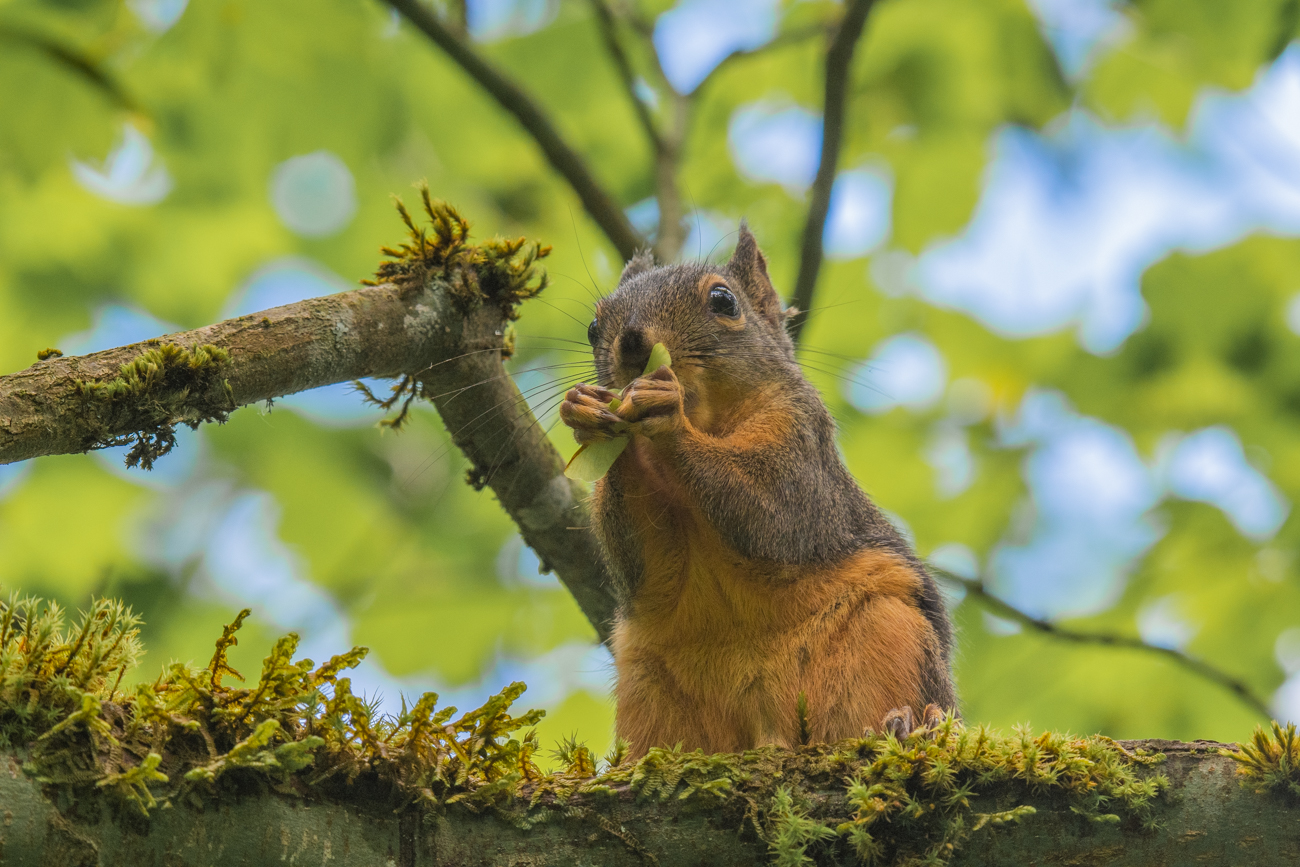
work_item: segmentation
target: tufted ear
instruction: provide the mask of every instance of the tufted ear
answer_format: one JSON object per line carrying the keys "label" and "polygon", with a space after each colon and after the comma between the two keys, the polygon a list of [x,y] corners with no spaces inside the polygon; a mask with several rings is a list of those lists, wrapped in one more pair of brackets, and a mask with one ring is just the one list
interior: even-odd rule
{"label": "tufted ear", "polygon": [[648,247],[635,253],[632,259],[627,262],[619,278],[619,285],[640,274],[655,268],[655,263],[653,253]]}
{"label": "tufted ear", "polygon": [[727,269],[740,283],[743,290],[756,311],[774,324],[780,324],[783,318],[781,302],[768,276],[766,260],[746,222],[741,220],[738,242]]}

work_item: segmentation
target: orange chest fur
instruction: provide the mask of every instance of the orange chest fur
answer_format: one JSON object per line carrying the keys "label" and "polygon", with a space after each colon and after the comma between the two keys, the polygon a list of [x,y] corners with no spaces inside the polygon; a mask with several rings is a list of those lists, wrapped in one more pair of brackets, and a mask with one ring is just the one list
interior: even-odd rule
{"label": "orange chest fur", "polygon": [[860,732],[897,704],[915,700],[919,667],[929,629],[910,601],[918,578],[890,554],[869,549],[836,564],[819,567],[795,567],[754,562],[732,550],[649,454],[643,453],[624,500],[633,514],[644,569],[636,594],[616,628],[613,647],[618,670],[619,731],[635,743],[738,750],[766,743],[790,744],[797,726],[795,707],[799,693],[806,693],[817,715],[817,739],[831,740]]}

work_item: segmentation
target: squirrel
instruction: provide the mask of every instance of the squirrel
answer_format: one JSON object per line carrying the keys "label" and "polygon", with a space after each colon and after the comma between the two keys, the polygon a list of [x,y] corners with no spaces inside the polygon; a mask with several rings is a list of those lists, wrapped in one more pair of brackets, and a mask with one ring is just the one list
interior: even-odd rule
{"label": "squirrel", "polygon": [[[901,736],[913,731],[913,708],[922,709],[919,725],[931,725],[957,708],[950,667],[952,629],[936,584],[907,542],[856,484],[837,452],[834,423],[814,386],[804,378],[785,326],[788,316],[767,274],[767,260],[744,222],[734,254],[726,265],[686,264],[657,267],[647,251],[627,263],[614,292],[599,300],[589,331],[598,384],[580,384],[567,392],[559,414],[582,445],[626,434],[631,442],[592,491],[592,522],[620,601],[610,641],[616,669],[616,730],[638,757],[654,746],[732,753],[769,744],[787,747],[859,737],[878,726]],[[642,375],[655,343],[668,348],[673,364]]]}

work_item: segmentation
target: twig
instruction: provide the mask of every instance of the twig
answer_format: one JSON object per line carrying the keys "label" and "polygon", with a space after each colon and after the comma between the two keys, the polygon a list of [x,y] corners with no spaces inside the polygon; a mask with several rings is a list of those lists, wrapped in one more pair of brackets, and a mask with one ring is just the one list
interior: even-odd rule
{"label": "twig", "polygon": [[1149,644],[1139,638],[1111,633],[1094,633],[1078,631],[1028,614],[990,592],[982,580],[966,578],[928,562],[930,571],[948,581],[962,587],[996,615],[1052,637],[1067,642],[1137,650],[1163,657],[1234,694],[1237,698],[1267,719],[1272,719],[1272,712],[1267,703],[1243,681],[1203,661],[1178,650]]}
{"label": "twig", "polygon": [[800,312],[790,320],[789,328],[792,339],[798,343],[812,300],[823,257],[823,234],[841,149],[852,58],[874,0],[852,0],[845,13],[826,56],[822,148],[818,170],[811,189],[810,202],[802,240],[800,266],[791,305]]}
{"label": "twig", "polygon": [[618,37],[614,13],[603,0],[591,0],[606,48],[618,72],[627,96],[632,104],[643,129],[656,151],[662,150],[663,140],[657,125],[648,107],[638,94],[636,88],[636,77],[629,58]]}
{"label": "twig", "polygon": [[[609,53],[618,70],[628,96],[632,102],[654,153],[655,190],[659,211],[659,223],[654,244],[654,253],[660,262],[670,262],[677,258],[686,235],[683,220],[684,215],[678,182],[679,170],[690,121],[690,97],[680,94],[668,83],[652,41],[652,31],[639,26],[631,10],[613,8],[604,0],[591,0]],[[635,74],[628,56],[618,38],[617,26],[620,20],[627,24],[630,30],[646,43],[645,48],[657,77],[664,86],[663,92],[667,101],[667,124],[659,125],[636,91]]]}
{"label": "twig", "polygon": [[456,36],[432,11],[417,0],[385,0],[428,37],[468,74],[503,108],[514,116],[536,143],[552,166],[572,187],[588,213],[623,257],[628,260],[645,244],[620,207],[595,177],[580,154],[566,142],[538,104],[520,86],[491,64],[464,40]]}

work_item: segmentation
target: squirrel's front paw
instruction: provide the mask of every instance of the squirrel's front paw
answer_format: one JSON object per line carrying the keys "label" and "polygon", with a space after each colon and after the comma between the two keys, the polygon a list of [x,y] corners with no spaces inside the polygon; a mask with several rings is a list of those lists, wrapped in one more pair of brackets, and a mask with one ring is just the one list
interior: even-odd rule
{"label": "squirrel's front paw", "polygon": [[685,421],[684,392],[680,382],[669,366],[662,366],[652,373],[634,380],[625,391],[617,414],[629,424],[633,433],[653,438],[662,434],[680,431]]}
{"label": "squirrel's front paw", "polygon": [[559,411],[561,419],[573,430],[576,441],[584,445],[610,439],[617,435],[625,425],[625,421],[609,408],[610,402],[618,398],[617,394],[601,387],[582,383],[568,391]]}

